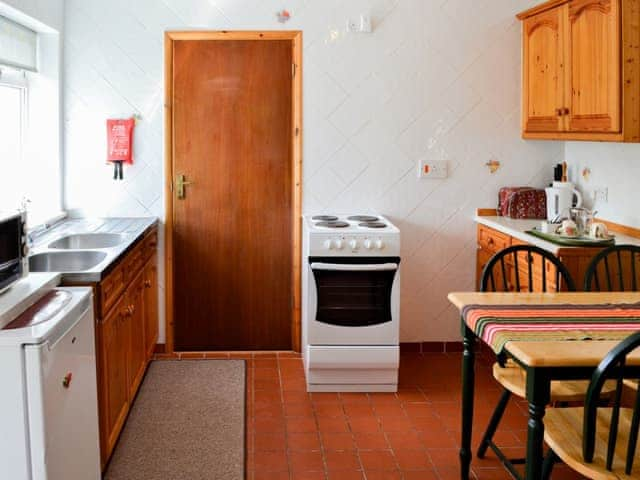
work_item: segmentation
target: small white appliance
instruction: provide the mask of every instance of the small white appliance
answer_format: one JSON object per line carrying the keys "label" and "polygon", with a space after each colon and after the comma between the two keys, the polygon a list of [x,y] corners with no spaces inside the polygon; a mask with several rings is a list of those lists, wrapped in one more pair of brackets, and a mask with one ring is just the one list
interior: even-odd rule
{"label": "small white appliance", "polygon": [[575,189],[573,183],[567,182],[554,181],[551,187],[545,188],[547,204],[547,220],[552,221],[563,216],[569,217],[569,212],[572,207],[582,207],[582,196],[579,191]]}
{"label": "small white appliance", "polygon": [[26,213],[22,212],[17,212],[8,214],[0,213],[0,293],[6,291],[16,282],[28,274],[28,254],[26,224]]}
{"label": "small white appliance", "polygon": [[93,303],[91,288],[51,288],[51,284],[44,284],[34,291],[31,287],[39,274],[33,274],[19,282],[9,291],[0,297],[0,384],[4,388],[0,397],[0,423],[2,430],[0,437],[0,453],[1,477],[14,480],[100,480],[100,471]]}
{"label": "small white appliance", "polygon": [[397,390],[399,361],[400,286],[400,232],[388,219],[377,215],[318,215],[303,217],[302,332],[303,355],[307,387],[309,392],[392,392]]}

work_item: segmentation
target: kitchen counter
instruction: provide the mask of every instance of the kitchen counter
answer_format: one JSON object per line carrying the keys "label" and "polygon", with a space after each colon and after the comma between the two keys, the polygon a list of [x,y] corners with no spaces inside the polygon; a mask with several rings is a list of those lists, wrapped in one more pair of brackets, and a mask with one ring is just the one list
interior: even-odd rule
{"label": "kitchen counter", "polygon": [[[92,219],[70,219],[64,220],[45,232],[37,235],[33,240],[33,245],[30,250],[30,257],[44,253],[88,251],[95,252],[102,252],[107,256],[96,265],[86,270],[69,272],[61,271],[62,281],[73,282],[100,282],[109,271],[110,267],[132,248],[149,230],[158,224],[158,219],[154,217],[145,217],[143,218],[114,218]],[[51,244],[61,238],[71,235],[90,233],[105,233],[120,234],[124,237],[122,242],[112,247],[104,248],[67,249],[51,248]]]}
{"label": "kitchen counter", "polygon": [[[557,255],[560,249],[583,248],[585,247],[571,247],[555,244],[535,236],[525,233],[527,230],[531,230],[534,226],[540,226],[541,220],[512,219],[508,217],[496,216],[478,216],[474,217],[476,222],[503,233],[517,239],[543,249]],[[615,232],[611,232],[615,235],[616,244],[628,244],[640,246],[640,239],[627,235]]]}

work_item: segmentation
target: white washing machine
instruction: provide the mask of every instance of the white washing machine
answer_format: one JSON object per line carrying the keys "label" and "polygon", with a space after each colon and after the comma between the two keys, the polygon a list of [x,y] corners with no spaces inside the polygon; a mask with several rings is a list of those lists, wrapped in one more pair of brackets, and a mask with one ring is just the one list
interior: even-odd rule
{"label": "white washing machine", "polygon": [[52,288],[58,280],[48,275],[31,274],[0,296],[0,386],[0,423],[2,430],[0,437],[0,462],[3,478],[14,480],[100,480],[100,469],[94,324],[92,293],[90,287]]}

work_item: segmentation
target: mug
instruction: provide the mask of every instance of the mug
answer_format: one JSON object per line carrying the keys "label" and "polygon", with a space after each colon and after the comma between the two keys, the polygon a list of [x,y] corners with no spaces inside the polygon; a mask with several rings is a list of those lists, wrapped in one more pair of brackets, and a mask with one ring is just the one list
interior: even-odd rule
{"label": "mug", "polygon": [[602,223],[596,222],[591,224],[589,235],[590,237],[598,239],[603,238],[608,238],[609,236],[608,229],[606,225]]}

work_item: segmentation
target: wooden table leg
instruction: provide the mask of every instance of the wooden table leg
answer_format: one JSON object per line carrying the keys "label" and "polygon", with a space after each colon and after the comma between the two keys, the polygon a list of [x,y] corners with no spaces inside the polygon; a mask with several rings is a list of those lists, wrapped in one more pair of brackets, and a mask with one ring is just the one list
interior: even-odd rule
{"label": "wooden table leg", "polygon": [[463,332],[463,347],[462,374],[462,427],[460,455],[461,473],[461,480],[469,480],[470,465],[472,456],[471,445],[474,399],[474,373],[475,354],[474,349],[475,335],[466,325],[463,320],[462,324]]}
{"label": "wooden table leg", "polygon": [[542,368],[527,368],[527,384],[526,391],[529,404],[528,434],[527,439],[525,480],[538,480],[542,478],[544,431],[543,418],[545,414],[545,409],[550,400],[550,378]]}

